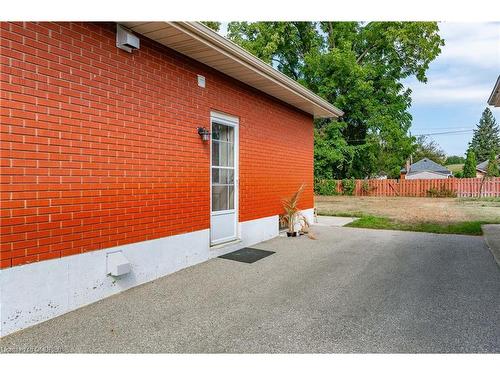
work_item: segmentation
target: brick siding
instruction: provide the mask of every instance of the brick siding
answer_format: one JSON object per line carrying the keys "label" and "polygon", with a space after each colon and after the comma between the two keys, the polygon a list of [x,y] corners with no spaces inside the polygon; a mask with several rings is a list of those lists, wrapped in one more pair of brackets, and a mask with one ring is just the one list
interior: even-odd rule
{"label": "brick siding", "polygon": [[[132,55],[115,47],[115,26],[111,23],[1,23],[0,47],[1,137],[1,234],[0,264],[2,268],[209,228],[210,217],[209,146],[201,141],[196,131],[197,126],[209,126],[210,110],[216,110],[240,117],[240,222],[278,214],[281,210],[281,198],[291,194],[303,182],[308,185],[301,204],[305,208],[313,207],[313,128],[311,116],[152,41],[141,37],[141,48]],[[197,73],[206,76],[206,89],[197,86]]]}

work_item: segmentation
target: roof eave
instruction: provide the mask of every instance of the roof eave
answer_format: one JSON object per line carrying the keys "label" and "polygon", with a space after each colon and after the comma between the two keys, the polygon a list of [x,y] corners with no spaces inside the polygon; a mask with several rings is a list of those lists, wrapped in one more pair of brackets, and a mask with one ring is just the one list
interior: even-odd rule
{"label": "roof eave", "polygon": [[[206,26],[198,22],[156,22],[154,23],[172,27],[196,41],[222,55],[230,61],[238,64],[249,72],[273,84],[278,89],[283,91],[284,95],[293,95],[296,101],[300,101],[302,106],[292,103],[287,103],[303,111],[312,115],[316,118],[337,118],[342,116],[344,112],[282,73],[278,71],[268,64],[253,55],[231,41],[221,36]],[[126,27],[130,27],[133,31],[155,41],[170,47],[162,38],[156,38],[150,33],[143,33],[134,26],[138,24],[148,24],[144,23],[122,22]],[[231,75],[216,67],[213,68],[231,76]],[[268,94],[286,102],[288,102],[277,96]],[[256,88],[261,91],[266,92],[266,91],[254,86]]]}
{"label": "roof eave", "polygon": [[452,172],[448,170],[449,171],[443,171],[425,170],[413,171],[413,173],[410,169],[410,172],[407,173],[408,175],[420,173],[426,172],[429,173],[439,174],[443,175],[452,174]]}
{"label": "roof eave", "polygon": [[234,54],[241,60],[253,66],[260,71],[264,73],[270,78],[275,79],[287,87],[300,94],[305,98],[324,108],[328,112],[335,118],[342,116],[345,113],[294,80],[282,73],[230,40],[221,36],[205,25],[199,22],[173,22],[176,24],[182,24],[185,26],[197,31],[205,37],[216,43],[221,47]]}

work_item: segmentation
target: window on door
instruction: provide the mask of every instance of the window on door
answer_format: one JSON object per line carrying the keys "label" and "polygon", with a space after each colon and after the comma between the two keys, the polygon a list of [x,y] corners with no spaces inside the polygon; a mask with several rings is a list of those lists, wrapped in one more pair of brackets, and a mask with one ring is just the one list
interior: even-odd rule
{"label": "window on door", "polygon": [[221,211],[234,209],[234,175],[235,171],[234,162],[234,127],[213,122],[212,125],[212,212]]}

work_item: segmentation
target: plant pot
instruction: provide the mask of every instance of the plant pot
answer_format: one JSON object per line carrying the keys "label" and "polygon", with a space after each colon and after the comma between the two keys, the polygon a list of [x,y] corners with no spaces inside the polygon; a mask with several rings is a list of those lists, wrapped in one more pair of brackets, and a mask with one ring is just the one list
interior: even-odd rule
{"label": "plant pot", "polygon": [[297,237],[297,232],[287,232],[287,237]]}

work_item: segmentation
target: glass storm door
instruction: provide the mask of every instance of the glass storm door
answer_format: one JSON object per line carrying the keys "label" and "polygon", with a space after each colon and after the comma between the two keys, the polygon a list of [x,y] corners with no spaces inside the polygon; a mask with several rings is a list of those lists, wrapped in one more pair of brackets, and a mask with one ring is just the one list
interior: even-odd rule
{"label": "glass storm door", "polygon": [[211,233],[211,244],[214,245],[230,241],[237,238],[237,223],[238,219],[237,208],[237,198],[238,194],[237,187],[238,170],[237,161],[237,146],[238,124],[237,119],[218,114],[212,114],[211,119]]}

